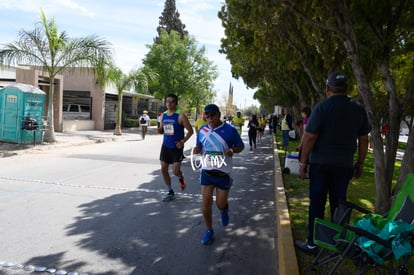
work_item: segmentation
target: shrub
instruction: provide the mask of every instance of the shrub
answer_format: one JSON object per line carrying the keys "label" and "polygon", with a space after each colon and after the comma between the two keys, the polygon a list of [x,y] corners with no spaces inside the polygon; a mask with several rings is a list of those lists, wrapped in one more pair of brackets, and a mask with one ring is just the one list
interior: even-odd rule
{"label": "shrub", "polygon": [[124,128],[138,127],[138,119],[132,119],[128,118],[123,120],[123,124],[122,124]]}

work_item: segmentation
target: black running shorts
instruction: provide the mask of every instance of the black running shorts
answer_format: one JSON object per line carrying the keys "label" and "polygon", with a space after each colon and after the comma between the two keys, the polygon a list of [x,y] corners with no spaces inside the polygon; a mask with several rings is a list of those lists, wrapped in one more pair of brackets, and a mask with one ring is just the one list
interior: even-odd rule
{"label": "black running shorts", "polygon": [[181,162],[184,158],[183,150],[184,148],[179,149],[177,148],[169,148],[163,145],[162,146],[160,154],[160,161],[163,161],[169,164],[171,164],[175,162]]}

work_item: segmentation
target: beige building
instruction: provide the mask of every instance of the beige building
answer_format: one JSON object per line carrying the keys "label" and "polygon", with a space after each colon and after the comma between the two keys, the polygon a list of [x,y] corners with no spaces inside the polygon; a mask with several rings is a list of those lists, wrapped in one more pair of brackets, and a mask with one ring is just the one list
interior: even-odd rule
{"label": "beige building", "polygon": [[[54,126],[56,132],[83,130],[106,130],[115,128],[115,120],[118,106],[117,105],[118,94],[115,88],[109,85],[103,89],[96,84],[95,78],[91,70],[79,68],[55,77],[54,86]],[[47,117],[48,96],[50,83],[47,74],[30,66],[6,67],[0,67],[0,88],[12,83],[20,83],[29,84],[35,86],[46,92],[45,113]],[[156,113],[162,110],[163,106],[163,102],[156,99],[152,96],[125,91],[123,95],[122,105],[123,117],[137,118],[143,110],[148,110],[151,117],[155,117]]]}

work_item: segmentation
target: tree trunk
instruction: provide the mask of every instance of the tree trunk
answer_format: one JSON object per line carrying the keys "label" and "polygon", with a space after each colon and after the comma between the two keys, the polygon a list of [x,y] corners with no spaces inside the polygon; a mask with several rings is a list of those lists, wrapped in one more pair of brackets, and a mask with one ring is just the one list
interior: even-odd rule
{"label": "tree trunk", "polygon": [[122,135],[121,126],[118,124],[116,124],[115,128],[114,135],[118,135],[118,136]]}
{"label": "tree trunk", "polygon": [[122,112],[122,92],[120,92],[118,93],[117,106],[117,111],[116,124],[115,128],[114,135],[122,135],[121,127],[121,123],[122,117],[121,118]]}
{"label": "tree trunk", "polygon": [[48,104],[47,119],[48,123],[47,127],[48,127],[44,134],[44,140],[45,142],[54,143],[56,142],[56,140],[54,128],[54,111],[53,107],[54,97],[54,77],[51,73],[50,76],[50,80],[49,78],[50,83],[48,97]]}
{"label": "tree trunk", "polygon": [[402,162],[398,180],[396,185],[393,191],[393,194],[397,194],[400,189],[402,186],[407,174],[413,172],[414,166],[414,126],[413,124],[409,130],[409,134],[406,148],[404,152],[404,156]]}
{"label": "tree trunk", "polygon": [[[406,122],[409,130],[408,135],[407,144],[402,162],[398,180],[394,190],[393,189],[393,194],[396,194],[400,189],[408,173],[412,173],[414,169],[414,125],[413,121],[414,117],[411,113],[411,115],[407,122],[406,117],[404,122]],[[414,71],[411,74],[411,81],[406,89],[406,93],[403,99],[403,103],[410,104],[412,100],[414,88]]]}
{"label": "tree trunk", "polygon": [[391,194],[391,182],[387,181],[386,172],[386,165],[384,148],[379,125],[373,125],[371,133],[371,138],[373,142],[374,167],[375,173],[375,188],[376,192],[375,209],[376,213],[384,214],[388,212],[391,204],[390,198]]}
{"label": "tree trunk", "polygon": [[[388,212],[390,206],[391,182],[387,181],[386,172],[386,165],[383,145],[379,126],[380,124],[379,118],[375,109],[374,102],[371,92],[369,82],[363,69],[359,56],[359,51],[356,39],[352,39],[352,33],[346,33],[347,38],[344,42],[344,45],[347,50],[351,64],[357,83],[359,93],[363,100],[365,108],[367,112],[368,118],[372,128],[371,132],[371,136],[373,143],[374,163],[375,177],[376,191],[375,212],[382,214]],[[346,30],[352,30],[352,26],[348,24],[343,28]],[[343,20],[343,24],[347,24],[348,20]]]}

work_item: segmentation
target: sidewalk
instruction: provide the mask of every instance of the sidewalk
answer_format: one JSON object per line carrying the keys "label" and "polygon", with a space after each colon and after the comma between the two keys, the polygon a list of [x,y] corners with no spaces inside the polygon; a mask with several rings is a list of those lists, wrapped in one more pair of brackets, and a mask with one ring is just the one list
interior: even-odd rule
{"label": "sidewalk", "polygon": [[[56,142],[54,143],[49,143],[45,142],[33,144],[20,144],[4,142],[0,141],[0,158],[13,156],[26,153],[30,153],[38,151],[44,151],[59,147],[63,147],[85,145],[94,143],[109,142],[141,139],[141,132],[140,128],[130,128],[126,129],[122,129],[122,135],[120,136],[114,135],[114,130],[96,131],[84,131],[62,132],[55,132]],[[147,134],[151,135],[156,133],[156,127],[150,127]]]}

